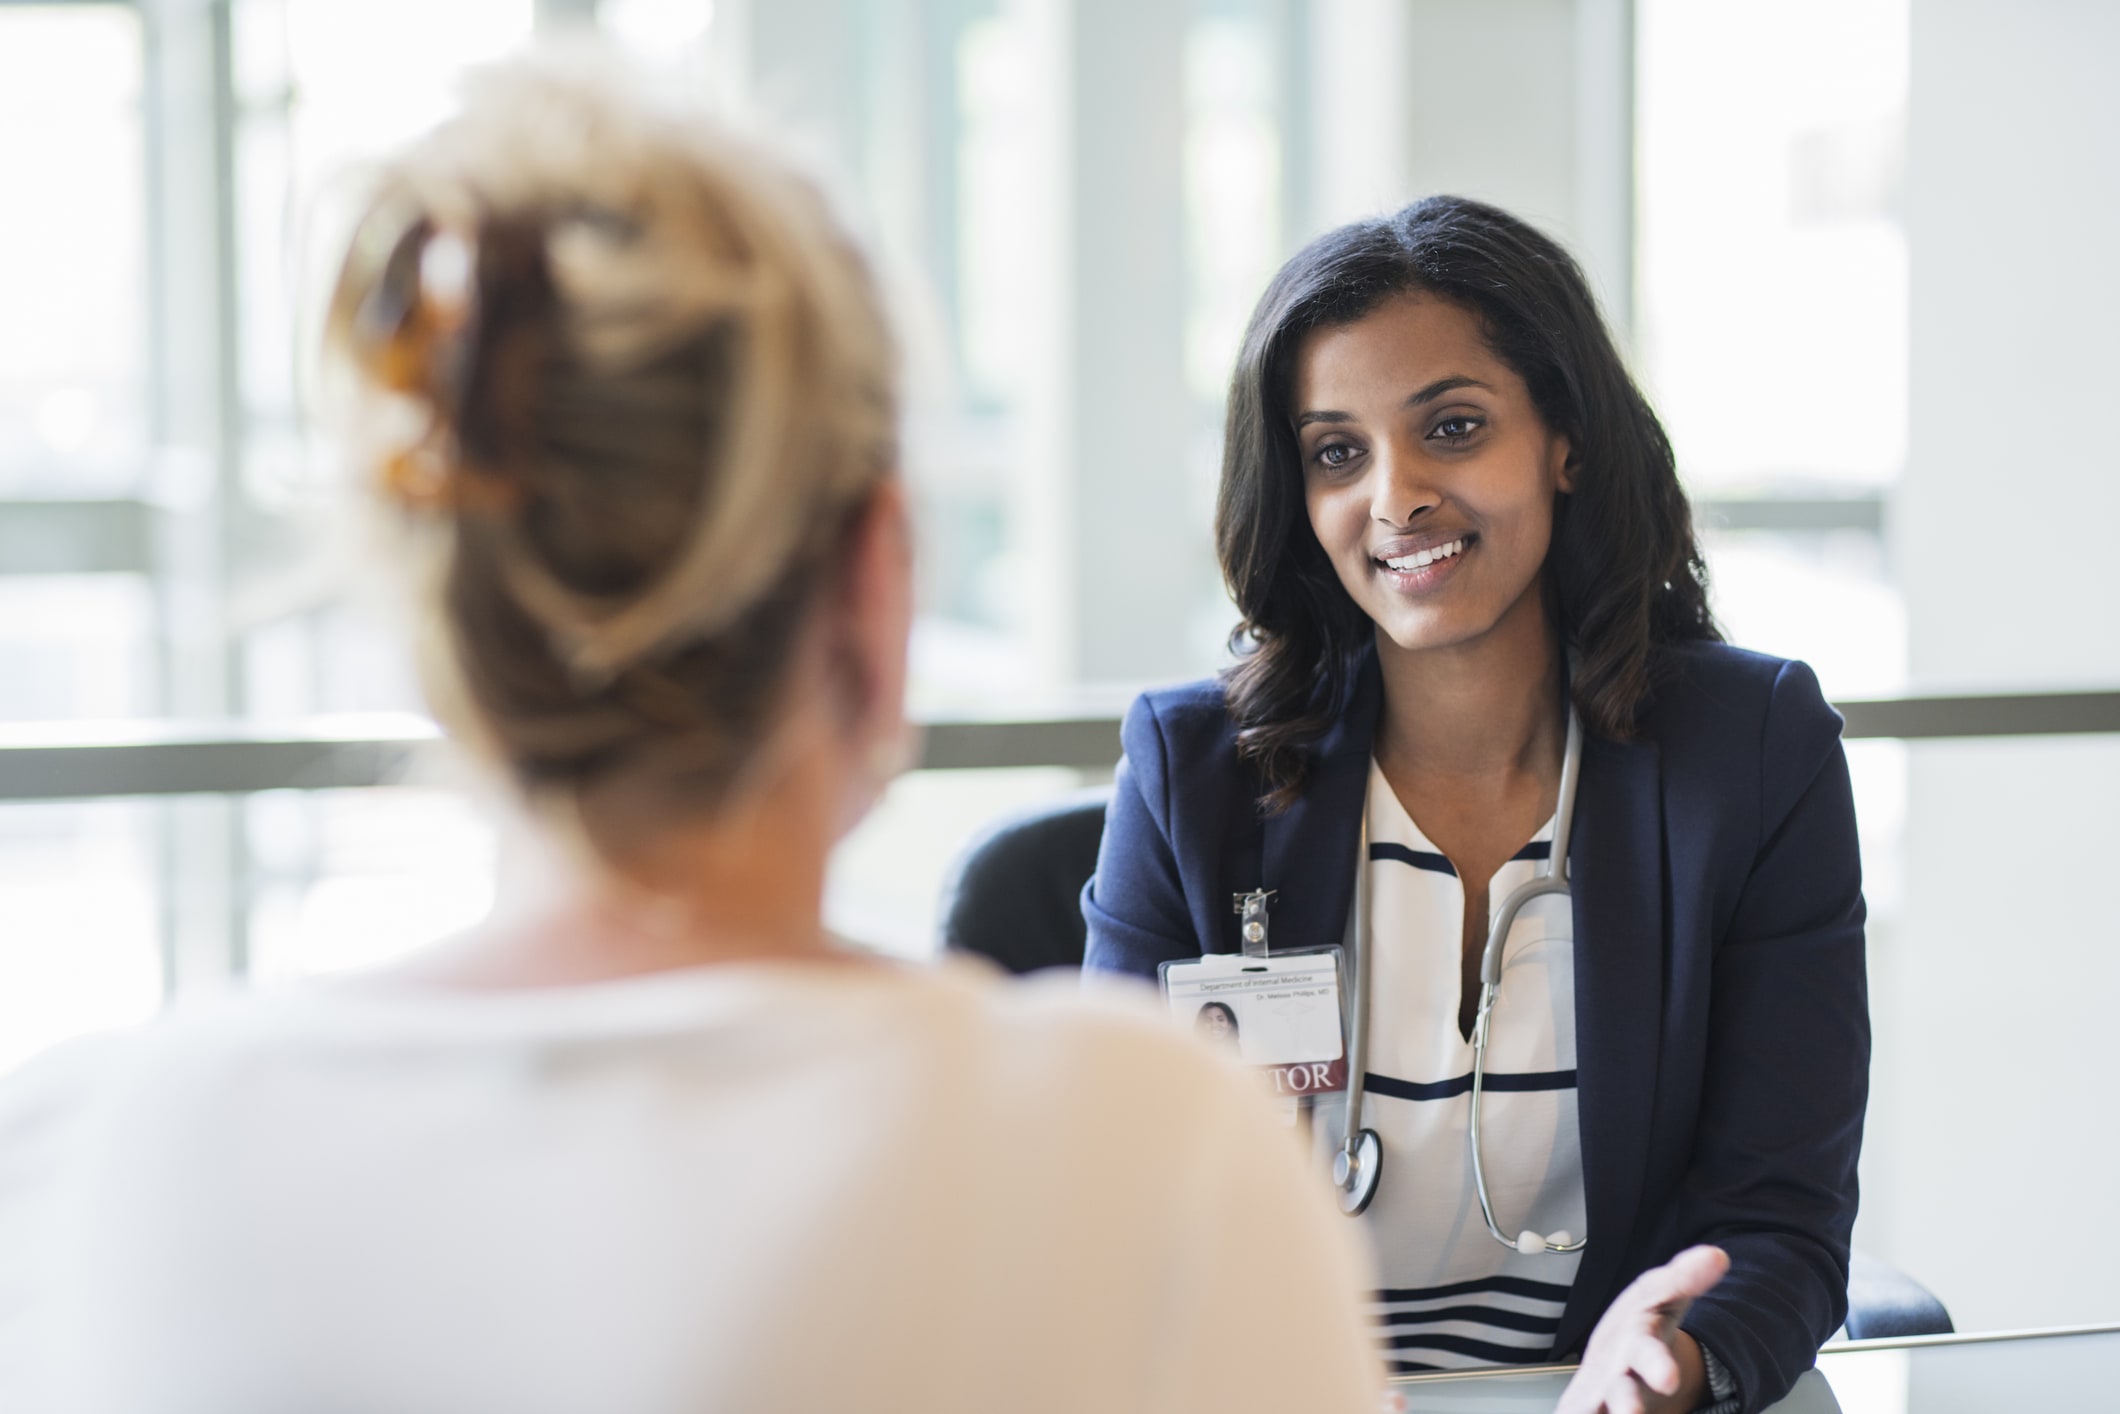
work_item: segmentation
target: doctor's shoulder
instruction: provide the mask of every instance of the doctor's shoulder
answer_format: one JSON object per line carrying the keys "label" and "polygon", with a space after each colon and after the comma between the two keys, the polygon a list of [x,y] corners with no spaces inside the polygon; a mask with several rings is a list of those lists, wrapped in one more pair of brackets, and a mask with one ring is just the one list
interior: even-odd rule
{"label": "doctor's shoulder", "polygon": [[1118,792],[1139,804],[1139,810],[1119,809],[1108,823],[1124,846],[1138,845],[1137,827],[1152,821],[1155,832],[1171,843],[1217,835],[1233,814],[1245,814],[1259,789],[1255,776],[1239,756],[1236,725],[1217,677],[1146,690],[1133,700],[1122,721]]}
{"label": "doctor's shoulder", "polygon": [[1814,766],[1837,745],[1843,720],[1826,698],[1809,664],[1716,642],[1696,641],[1660,645],[1650,663],[1651,689],[1639,722],[1639,735],[1656,740],[1669,753],[1756,751],[1773,763],[1785,758],[1806,758]]}
{"label": "doctor's shoulder", "polygon": [[1122,722],[1122,746],[1128,761],[1144,765],[1151,759],[1181,770],[1223,757],[1234,758],[1236,726],[1229,709],[1222,680],[1216,676],[1141,691],[1129,707]]}

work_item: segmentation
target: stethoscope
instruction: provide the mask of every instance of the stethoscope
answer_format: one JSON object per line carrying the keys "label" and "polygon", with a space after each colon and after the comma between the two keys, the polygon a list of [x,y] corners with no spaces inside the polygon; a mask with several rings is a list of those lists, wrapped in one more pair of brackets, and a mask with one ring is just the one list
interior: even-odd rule
{"label": "stethoscope", "polygon": [[[1496,915],[1481,958],[1481,987],[1474,1030],[1468,1141],[1475,1186],[1486,1227],[1495,1241],[1528,1256],[1540,1252],[1571,1253],[1583,1250],[1587,1239],[1561,1231],[1543,1235],[1527,1230],[1511,1239],[1496,1221],[1483,1166],[1481,1132],[1484,1074],[1493,1007],[1498,993],[1505,942],[1522,908],[1537,897],[1569,895],[1568,850],[1580,768],[1581,723],[1570,709],[1550,856],[1536,876],[1508,894]],[[1361,1125],[1368,1032],[1369,949],[1367,943],[1369,876],[1367,813],[1365,806],[1348,945],[1353,955],[1352,1036],[1349,1048],[1349,1093],[1346,1112],[1346,1138],[1333,1160],[1333,1175],[1344,1214],[1358,1217],[1376,1195],[1382,1151],[1376,1132]]]}

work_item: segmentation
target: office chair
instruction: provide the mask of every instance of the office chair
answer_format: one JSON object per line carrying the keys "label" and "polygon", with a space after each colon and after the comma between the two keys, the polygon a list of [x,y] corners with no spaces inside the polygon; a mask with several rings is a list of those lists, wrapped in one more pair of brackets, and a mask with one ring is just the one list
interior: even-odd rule
{"label": "office chair", "polygon": [[1055,967],[1080,968],[1087,935],[1080,905],[1081,889],[1094,873],[1111,787],[1098,787],[1072,793],[992,825],[960,854],[943,889],[942,944],[948,950],[982,955],[1016,975]]}
{"label": "office chair", "polygon": [[1954,1327],[1945,1307],[1936,1297],[1914,1279],[1885,1262],[1855,1251],[1851,1256],[1848,1313],[1844,1327],[1847,1339],[1864,1340],[1953,1333]]}
{"label": "office chair", "polygon": [[[945,949],[985,956],[1016,974],[1058,967],[1081,967],[1087,931],[1078,906],[1082,889],[1093,874],[1111,788],[1099,787],[1074,793],[994,824],[963,851],[945,887],[941,913]],[[1845,1337],[1856,1340],[1952,1333],[1953,1326],[1945,1306],[1913,1278],[1882,1261],[1856,1252],[1851,1260]]]}

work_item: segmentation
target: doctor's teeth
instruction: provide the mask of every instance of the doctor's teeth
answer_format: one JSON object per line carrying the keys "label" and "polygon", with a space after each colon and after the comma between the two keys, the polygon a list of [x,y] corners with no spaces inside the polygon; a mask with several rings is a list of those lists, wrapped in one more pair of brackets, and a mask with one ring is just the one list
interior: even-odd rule
{"label": "doctor's teeth", "polygon": [[1408,556],[1388,559],[1383,562],[1394,571],[1410,571],[1451,557],[1463,551],[1465,542],[1461,539]]}

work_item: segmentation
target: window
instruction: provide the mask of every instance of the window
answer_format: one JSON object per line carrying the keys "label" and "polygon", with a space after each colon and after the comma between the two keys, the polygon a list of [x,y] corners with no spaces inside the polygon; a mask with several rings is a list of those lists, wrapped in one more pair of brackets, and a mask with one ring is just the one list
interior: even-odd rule
{"label": "window", "polygon": [[1906,618],[1884,561],[1882,505],[1905,470],[1908,420],[1908,252],[1903,210],[1909,23],[1904,0],[1810,0],[1794,5],[1694,5],[1681,0],[1644,0],[1639,6],[1638,340],[1641,372],[1675,445],[1689,491],[1704,504],[1717,611],[1738,642],[1811,661],[1833,696],[1889,695],[1905,686]]}
{"label": "window", "polygon": [[[1641,0],[1637,7],[1637,342],[1639,371],[1667,429],[1700,517],[1717,618],[1734,643],[1811,663],[1830,698],[1893,697],[1907,686],[1907,615],[1887,554],[1885,506],[1906,468],[1908,432],[1908,244],[1903,208],[1909,53],[1906,0],[1812,0],[1780,5],[1700,5],[1681,0]],[[1871,908],[1886,923],[1898,910],[1906,804],[1907,748],[1894,741],[1851,743]]]}
{"label": "window", "polygon": [[143,60],[140,19],[128,5],[0,8],[0,185],[35,198],[12,203],[0,228],[0,365],[0,495],[74,499],[123,494],[138,487],[148,435],[145,221],[146,179],[141,119]]}

